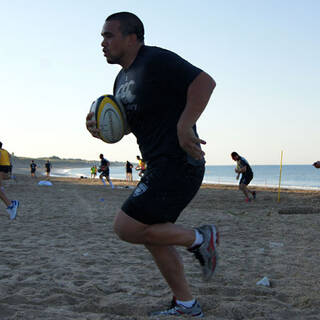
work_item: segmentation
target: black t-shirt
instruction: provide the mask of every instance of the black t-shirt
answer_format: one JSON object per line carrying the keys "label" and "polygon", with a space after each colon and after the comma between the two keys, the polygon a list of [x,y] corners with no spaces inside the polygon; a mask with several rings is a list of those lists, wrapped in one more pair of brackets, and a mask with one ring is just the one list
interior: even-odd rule
{"label": "black t-shirt", "polygon": [[126,165],[126,172],[128,173],[132,173],[132,167],[133,167],[131,163],[129,162],[127,162]]}
{"label": "black t-shirt", "polygon": [[101,161],[100,165],[100,169],[104,172],[110,171],[109,170],[109,168],[110,162],[104,158],[102,158]]}
{"label": "black t-shirt", "polygon": [[51,167],[51,163],[47,163],[49,162],[45,163],[46,170],[49,171],[50,171]]}
{"label": "black t-shirt", "polygon": [[37,165],[35,163],[31,163],[30,166],[31,170],[34,171],[36,170]]}
{"label": "black t-shirt", "polygon": [[240,168],[244,168],[242,167],[246,166],[246,171],[243,173],[241,174],[246,175],[253,175],[253,173],[252,169],[249,164],[247,160],[244,158],[240,156],[239,159]]}
{"label": "black t-shirt", "polygon": [[[148,162],[153,160],[162,156],[170,158],[180,158],[186,160],[195,165],[203,164],[205,161],[196,161],[186,154],[181,148],[178,141],[177,132],[177,124],[181,114],[185,107],[188,87],[191,83],[202,71],[174,53],[158,47],[142,46],[139,51],[135,60],[127,70],[123,69],[119,72],[114,85],[114,95],[120,99],[126,110],[127,119],[132,132],[136,137],[143,159]],[[196,128],[194,125],[194,130],[197,135]]]}

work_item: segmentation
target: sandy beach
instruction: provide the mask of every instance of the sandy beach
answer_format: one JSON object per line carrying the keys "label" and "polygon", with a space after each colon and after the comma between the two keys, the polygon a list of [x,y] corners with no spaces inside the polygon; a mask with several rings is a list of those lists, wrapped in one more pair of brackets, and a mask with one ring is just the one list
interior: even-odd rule
{"label": "sandy beach", "polygon": [[[146,316],[148,311],[167,306],[171,298],[169,289],[156,268],[148,252],[141,246],[136,246],[119,241],[112,230],[113,219],[122,203],[132,191],[134,183],[127,189],[125,181],[115,181],[117,188],[113,190],[97,180],[70,178],[51,178],[52,186],[38,186],[39,179],[32,179],[27,175],[17,174],[17,181],[10,180],[4,183],[5,191],[9,197],[21,201],[16,221],[9,221],[3,204],[1,205],[0,287],[0,320],[19,319],[25,320],[38,319],[50,320],[147,319],[158,319]],[[229,319],[278,319],[303,320],[320,319],[320,257],[319,250],[320,218],[320,191],[282,190],[279,204],[277,190],[262,188],[257,188],[257,200],[247,204],[242,194],[233,186],[203,185],[196,197],[180,216],[178,223],[191,227],[212,223],[218,224],[221,234],[221,243],[219,249],[219,268],[210,283],[203,282],[198,264],[184,248],[179,249],[185,264],[186,273],[195,296],[202,305],[206,319],[224,320]],[[264,277],[268,277],[271,285],[267,287],[255,284]]]}

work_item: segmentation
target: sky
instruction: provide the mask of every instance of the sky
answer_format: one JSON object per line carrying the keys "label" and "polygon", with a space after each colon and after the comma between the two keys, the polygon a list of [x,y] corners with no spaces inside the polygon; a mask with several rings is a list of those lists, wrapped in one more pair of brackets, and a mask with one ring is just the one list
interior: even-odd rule
{"label": "sky", "polygon": [[0,139],[5,149],[18,156],[76,158],[96,160],[101,152],[111,161],[135,161],[139,151],[135,138],[131,133],[116,144],[107,144],[91,136],[85,127],[85,118],[93,101],[103,94],[112,94],[114,80],[121,66],[107,64],[101,49],[101,30],[106,16],[119,11],[130,11],[139,16],[145,27],[145,41],[147,45],[155,45],[175,52],[213,77],[217,85],[207,106],[197,124],[200,137],[208,143],[204,147],[207,165],[234,165],[229,153],[236,151],[254,165],[279,164],[283,149],[283,164],[311,164],[320,158],[320,136],[319,131],[320,111],[319,86],[320,62],[320,0],[229,0],[225,1],[211,0],[164,0],[155,2],[146,0],[137,1],[73,0],[0,0],[0,109]]}

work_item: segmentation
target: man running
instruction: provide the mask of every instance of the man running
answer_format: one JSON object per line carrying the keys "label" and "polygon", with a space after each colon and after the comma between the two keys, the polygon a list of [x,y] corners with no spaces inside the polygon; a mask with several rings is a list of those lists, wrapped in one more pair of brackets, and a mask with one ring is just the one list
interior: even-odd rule
{"label": "man running", "polygon": [[[117,76],[114,85],[114,95],[123,103],[132,133],[136,136],[142,157],[148,165],[144,175],[133,192],[123,204],[114,221],[114,230],[121,240],[131,243],[144,245],[151,253],[154,260],[171,289],[173,296],[172,303],[168,309],[155,311],[151,315],[176,316],[185,314],[196,317],[203,317],[203,312],[199,304],[192,294],[184,273],[184,267],[175,246],[183,246],[193,253],[199,260],[205,282],[211,278],[215,270],[217,260],[216,247],[218,240],[218,233],[215,225],[204,225],[195,229],[186,228],[175,223],[182,211],[194,197],[201,185],[205,168],[204,153],[199,145],[206,143],[197,136],[196,123],[207,104],[216,83],[209,75],[172,52],[161,48],[144,45],[144,26],[138,17],[128,12],[120,12],[109,16],[106,20],[101,33],[103,38],[102,45],[103,51],[108,63],[121,65],[122,69]],[[99,138],[96,123],[93,119],[93,113],[88,113],[86,126],[93,136]]]}
{"label": "man running", "polygon": [[104,180],[104,176],[112,188],[113,190],[114,188],[114,186],[111,180],[109,174],[110,176],[110,171],[109,166],[110,168],[110,162],[106,159],[104,157],[101,153],[99,157],[101,161],[100,166],[100,172],[101,172],[99,177],[104,184],[105,184]]}

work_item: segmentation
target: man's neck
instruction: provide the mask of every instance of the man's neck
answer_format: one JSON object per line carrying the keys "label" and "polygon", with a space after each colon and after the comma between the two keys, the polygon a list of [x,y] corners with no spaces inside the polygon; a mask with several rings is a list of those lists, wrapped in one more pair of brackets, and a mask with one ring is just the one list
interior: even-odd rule
{"label": "man's neck", "polygon": [[125,58],[123,63],[121,63],[121,65],[125,70],[129,68],[132,64],[136,58],[140,49],[140,48],[145,44],[141,43],[139,44],[131,50]]}

